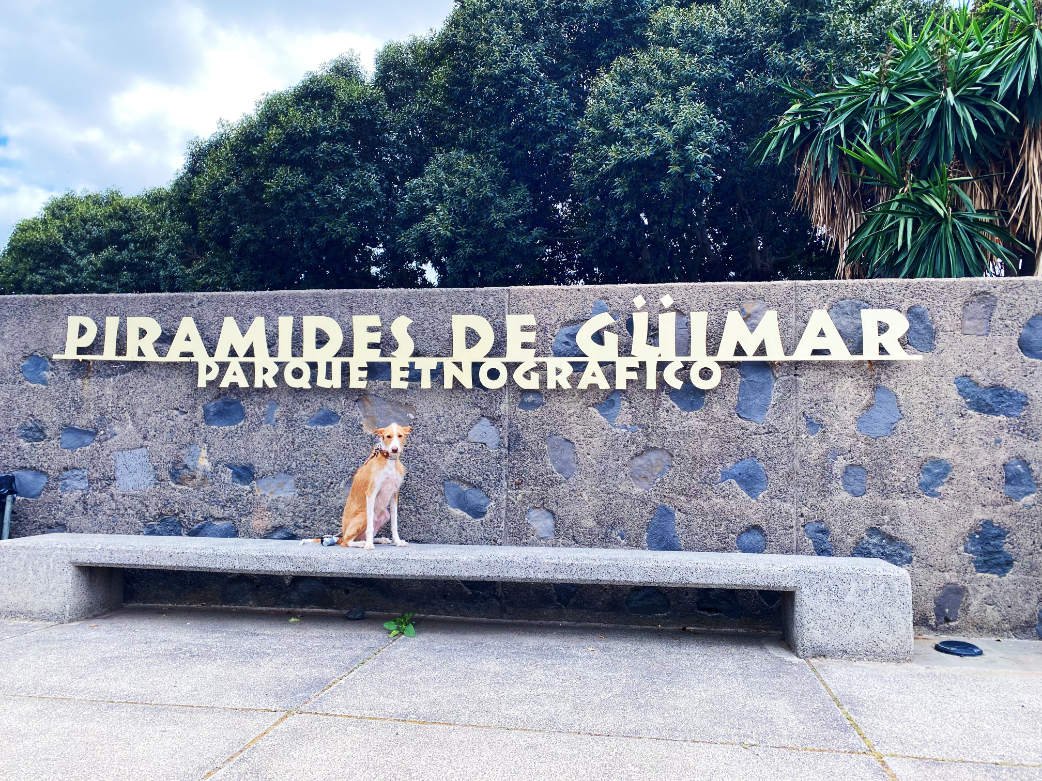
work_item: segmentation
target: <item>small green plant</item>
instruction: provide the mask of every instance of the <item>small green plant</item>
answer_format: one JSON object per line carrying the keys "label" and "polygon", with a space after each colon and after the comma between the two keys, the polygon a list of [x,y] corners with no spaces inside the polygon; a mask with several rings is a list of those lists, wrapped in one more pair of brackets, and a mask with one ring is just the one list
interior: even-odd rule
{"label": "small green plant", "polygon": [[414,613],[406,613],[398,617],[383,624],[384,628],[388,630],[391,639],[402,635],[409,637],[415,637],[416,631],[412,621]]}

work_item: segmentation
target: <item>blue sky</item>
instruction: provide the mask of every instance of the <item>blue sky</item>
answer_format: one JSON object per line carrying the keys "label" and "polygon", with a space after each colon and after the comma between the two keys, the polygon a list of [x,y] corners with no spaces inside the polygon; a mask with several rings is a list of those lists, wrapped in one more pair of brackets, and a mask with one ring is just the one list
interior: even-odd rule
{"label": "blue sky", "polygon": [[182,163],[185,146],[193,137],[210,135],[220,120],[234,120],[248,112],[265,93],[285,88],[339,54],[353,49],[368,68],[377,49],[386,41],[406,38],[439,26],[451,8],[453,0],[386,0],[380,3],[315,0],[214,0],[210,2],[165,0],[98,2],[23,0],[5,3],[0,31],[0,248],[18,220],[34,215],[48,198],[60,192],[117,188],[129,193],[170,182]]}

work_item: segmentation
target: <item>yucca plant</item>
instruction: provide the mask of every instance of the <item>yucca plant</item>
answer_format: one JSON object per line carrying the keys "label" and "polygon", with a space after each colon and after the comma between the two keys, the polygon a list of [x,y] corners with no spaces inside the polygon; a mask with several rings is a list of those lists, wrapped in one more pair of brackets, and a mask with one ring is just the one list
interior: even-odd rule
{"label": "yucca plant", "polygon": [[999,97],[1022,120],[1018,140],[1015,136],[1007,167],[1012,169],[1008,200],[1013,230],[1033,244],[1036,275],[1042,276],[1042,72],[1042,1],[1017,0],[996,23],[999,31],[997,36],[1005,42],[995,58],[995,70],[1000,76]]}
{"label": "yucca plant", "polygon": [[991,1],[974,9],[951,8],[934,15],[916,32],[908,24],[890,33],[890,45],[876,68],[843,79],[825,93],[789,86],[794,103],[759,142],[761,160],[793,161],[797,170],[795,200],[839,252],[837,276],[952,276],[1036,272],[1042,269],[1042,79],[1042,7],[1031,0],[1017,0],[1010,7]]}
{"label": "yucca plant", "polygon": [[937,167],[934,178],[907,180],[899,163],[881,157],[871,149],[854,149],[847,152],[864,167],[866,180],[876,187],[894,192],[892,196],[868,209],[862,223],[850,240],[846,255],[864,264],[866,276],[929,277],[981,276],[1008,270],[1015,273],[1017,254],[1009,248],[1017,243],[1002,226],[1000,215],[978,209],[964,188],[969,177],[950,177],[946,167]]}

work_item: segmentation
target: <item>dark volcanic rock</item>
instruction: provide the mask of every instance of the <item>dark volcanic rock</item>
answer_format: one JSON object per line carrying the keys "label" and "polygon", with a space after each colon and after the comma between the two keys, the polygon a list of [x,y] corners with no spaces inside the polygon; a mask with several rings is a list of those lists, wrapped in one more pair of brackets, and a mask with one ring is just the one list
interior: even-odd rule
{"label": "dark volcanic rock", "polygon": [[905,566],[911,563],[913,558],[912,548],[909,544],[890,535],[876,527],[869,527],[864,536],[853,549],[851,556],[879,558],[899,566]]}

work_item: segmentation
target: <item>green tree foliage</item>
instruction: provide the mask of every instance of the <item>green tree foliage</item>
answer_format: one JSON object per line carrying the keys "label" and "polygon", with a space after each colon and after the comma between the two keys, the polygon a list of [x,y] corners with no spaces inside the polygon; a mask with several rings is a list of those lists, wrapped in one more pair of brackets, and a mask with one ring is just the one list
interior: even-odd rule
{"label": "green tree foliage", "polygon": [[167,191],[158,188],[137,196],[126,196],[114,191],[78,195],[70,193],[50,200],[39,216],[21,221],[16,227],[0,259],[0,293],[40,293],[177,291],[185,288],[188,283],[183,263],[186,229],[171,210]]}
{"label": "green tree foliage", "polygon": [[843,79],[830,89],[790,88],[793,103],[763,140],[763,155],[796,162],[799,174],[798,200],[838,247],[840,276],[961,276],[1036,270],[1042,247],[1042,50],[1042,8],[1027,0],[1016,0],[1010,7],[991,2],[975,8],[945,8],[918,29],[909,26],[891,36],[891,45],[877,67]]}
{"label": "green tree foliage", "polygon": [[726,123],[715,116],[685,73],[694,66],[690,58],[675,50],[660,50],[617,59],[606,78],[597,80],[580,127],[581,134],[573,165],[579,203],[581,244],[588,274],[597,280],[645,282],[693,279],[704,275],[709,231],[706,209],[718,177],[713,161],[724,152]]}
{"label": "green tree foliage", "polygon": [[[579,267],[573,216],[575,204],[570,168],[589,91],[596,75],[620,55],[639,44],[650,13],[662,0],[461,0],[442,28],[429,38],[389,47],[378,57],[375,80],[388,97],[398,137],[407,140],[408,158],[401,167],[424,179],[431,175],[426,163],[450,151],[464,153],[485,171],[480,176],[508,195],[510,202],[501,212],[514,211],[514,219],[489,234],[482,249],[468,256],[474,273],[468,278],[449,275],[441,284],[489,284],[488,280],[553,283],[586,278]],[[413,241],[394,246],[397,238],[415,236],[415,225],[436,222],[445,233],[468,233],[476,223],[467,216],[486,208],[487,189],[480,186],[469,199],[464,191],[441,188],[448,201],[438,201],[432,188],[421,185],[428,195],[424,210],[413,207],[399,211],[389,236],[393,254],[414,265],[436,260],[416,252],[427,245]],[[498,269],[502,243],[520,249],[519,262],[508,269]]]}
{"label": "green tree foliage", "polygon": [[914,0],[828,0],[821,2],[790,0],[723,0],[713,3],[666,5],[651,16],[646,45],[632,55],[618,59],[597,82],[584,119],[582,153],[575,166],[583,213],[583,246],[591,249],[589,265],[607,263],[600,276],[610,282],[633,278],[635,255],[647,258],[638,265],[652,264],[651,279],[709,280],[820,276],[827,272],[830,254],[806,220],[790,212],[794,185],[788,172],[760,168],[749,156],[763,130],[788,103],[778,84],[797,79],[825,87],[836,73],[861,65],[885,38],[887,29],[903,15],[924,16],[924,5]]}
{"label": "green tree foliage", "polygon": [[[483,286],[522,284],[539,280],[541,242],[529,191],[518,182],[509,180],[498,161],[460,151],[450,151],[433,156],[420,176],[407,183],[398,204],[397,218],[401,228],[394,245],[414,264],[422,260],[430,265],[439,284],[450,287]],[[425,273],[425,266],[416,265],[415,274]]]}
{"label": "green tree foliage", "polygon": [[[193,145],[165,201],[172,248],[159,266],[178,272],[186,289],[264,289],[434,284],[450,286],[591,282],[801,278],[828,275],[835,266],[835,253],[807,218],[792,213],[793,177],[781,167],[757,167],[749,156],[757,139],[790,102],[781,83],[797,80],[825,90],[837,73],[860,70],[877,58],[888,28],[902,16],[924,18],[923,0],[460,0],[442,27],[430,35],[388,45],[379,54],[371,77],[352,59],[339,59],[290,90],[267,96],[250,116]],[[4,273],[34,291],[77,289],[56,286],[64,271],[26,271],[51,259],[23,248],[19,268],[3,257]],[[130,242],[114,223],[109,241],[114,248]],[[133,283],[142,290],[172,284],[146,277]],[[63,236],[73,228],[56,224],[49,229]]]}
{"label": "green tree foliage", "polygon": [[267,289],[372,287],[379,283],[379,247],[390,201],[390,176],[395,156],[382,92],[367,81],[356,60],[345,57],[287,91],[267,97],[254,114],[190,149],[183,174],[172,185],[173,198],[192,229],[196,261],[190,269],[194,282],[203,289]]}

